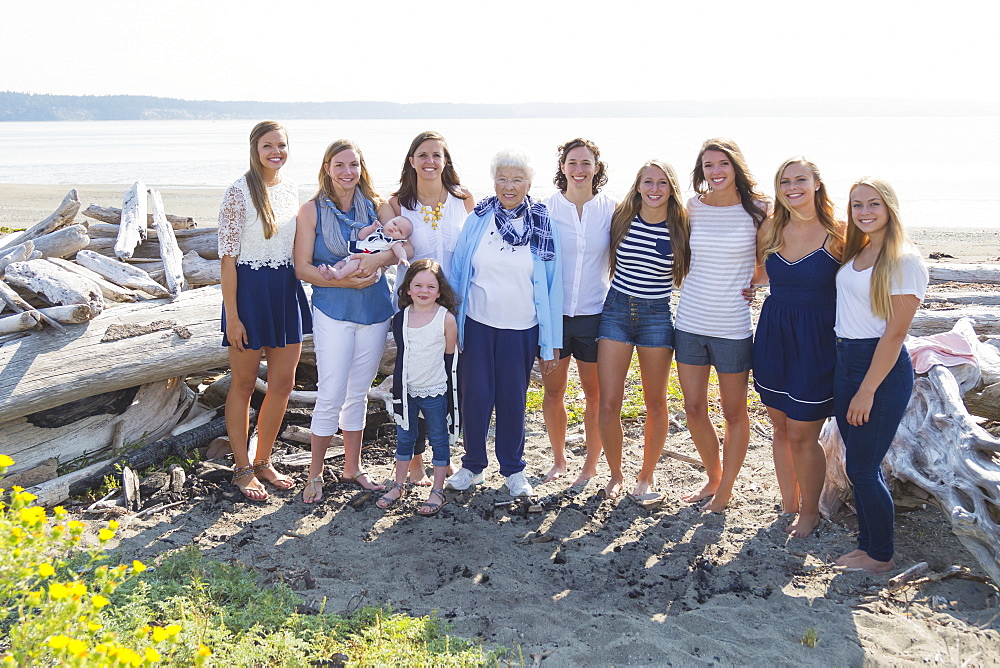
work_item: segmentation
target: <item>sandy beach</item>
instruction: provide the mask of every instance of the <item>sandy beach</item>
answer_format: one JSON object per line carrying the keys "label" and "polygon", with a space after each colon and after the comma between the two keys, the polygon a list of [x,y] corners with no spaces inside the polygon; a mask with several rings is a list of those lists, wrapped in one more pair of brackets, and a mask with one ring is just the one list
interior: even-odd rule
{"label": "sandy beach", "polygon": [[[391,605],[396,611],[437,615],[451,624],[453,634],[515,649],[512,661],[545,666],[616,665],[789,665],[825,666],[1000,665],[1000,594],[953,533],[946,515],[934,506],[896,513],[897,572],[924,560],[937,573],[957,564],[969,568],[968,575],[889,592],[886,578],[832,569],[830,559],[853,548],[857,520],[846,506],[805,539],[792,539],[783,530],[791,518],[782,514],[770,451],[770,426],[758,407],[754,414],[750,449],[728,511],[708,515],[678,498],[702,480],[699,466],[665,455],[659,464],[657,485],[669,498],[662,507],[649,511],[624,498],[614,501],[597,498],[607,478],[606,466],[582,488],[567,490],[586,453],[579,445],[568,452],[572,474],[543,486],[539,484],[552,459],[540,412],[528,414],[527,472],[543,508],[533,513],[526,503],[510,503],[494,461],[485,484],[461,495],[454,492],[438,517],[429,519],[413,515],[427,489],[417,488],[395,509],[383,513],[352,484],[337,482],[340,460],[328,460],[324,501],[314,506],[300,502],[305,467],[278,466],[300,480],[295,491],[273,493],[265,503],[247,503],[230,483],[208,484],[195,479],[186,504],[130,522],[114,542],[122,557],[155,563],[157,555],[195,543],[209,558],[243,563],[259,572],[262,583],[284,582],[302,595],[306,609],[352,610],[364,605]],[[950,262],[1000,262],[1000,230],[909,230],[924,254],[943,253]],[[0,225],[24,228],[55,210],[70,186],[0,185]],[[161,191],[168,213],[193,216],[200,226],[213,226],[223,189],[170,189]],[[363,452],[364,464],[376,480],[391,477],[394,437],[386,424]],[[631,486],[641,462],[642,419],[626,424],[626,486]],[[681,414],[672,426],[665,448],[689,458],[697,458],[677,400],[671,400],[670,410]],[[119,206],[124,186],[78,186],[81,203]],[[302,453],[301,446],[281,442],[274,452],[281,457]],[[307,410],[292,411],[291,422],[308,425]],[[808,633],[819,639],[813,648],[801,642]],[[373,421],[386,418],[371,407]]]}
{"label": "sandy beach", "polygon": [[[75,186],[83,208],[92,203],[119,207],[126,187],[121,185],[98,185],[62,186],[0,184],[0,226],[13,227],[25,227],[41,220],[55,209],[69,190]],[[968,228],[907,228],[911,238],[920,248],[925,258],[932,253],[942,254],[941,261],[972,263],[1000,261],[1000,229]],[[170,188],[160,190],[167,213],[194,217],[200,227],[215,225],[224,188]],[[310,196],[309,191],[302,193],[303,198]]]}

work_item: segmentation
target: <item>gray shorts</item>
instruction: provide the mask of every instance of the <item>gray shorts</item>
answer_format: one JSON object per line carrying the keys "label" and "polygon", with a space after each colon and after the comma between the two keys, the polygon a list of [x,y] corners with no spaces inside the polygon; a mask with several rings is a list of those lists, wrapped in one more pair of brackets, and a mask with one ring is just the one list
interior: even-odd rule
{"label": "gray shorts", "polygon": [[743,339],[731,339],[694,334],[675,329],[675,358],[676,362],[696,366],[713,365],[718,373],[740,373],[750,371],[752,364],[752,349],[753,339],[752,335]]}

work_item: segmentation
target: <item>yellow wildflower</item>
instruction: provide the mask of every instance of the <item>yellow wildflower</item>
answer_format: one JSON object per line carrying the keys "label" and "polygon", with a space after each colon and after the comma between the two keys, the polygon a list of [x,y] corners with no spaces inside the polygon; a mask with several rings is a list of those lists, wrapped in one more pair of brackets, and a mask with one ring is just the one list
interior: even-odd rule
{"label": "yellow wildflower", "polygon": [[99,539],[102,543],[112,539],[116,533],[110,529],[101,529],[99,532]]}
{"label": "yellow wildflower", "polygon": [[56,582],[49,585],[49,598],[56,600],[64,598],[70,595],[70,591],[64,584]]}
{"label": "yellow wildflower", "polygon": [[161,658],[160,654],[156,650],[152,648],[147,648],[145,651],[145,660],[150,663],[159,662]]}
{"label": "yellow wildflower", "polygon": [[212,654],[210,648],[203,644],[199,646],[198,653],[200,656],[207,657]]}
{"label": "yellow wildflower", "polygon": [[14,464],[14,460],[9,456],[4,454],[0,454],[0,467],[9,467]]}
{"label": "yellow wildflower", "polygon": [[65,648],[69,643],[71,639],[64,635],[57,635],[49,639],[48,643],[50,647],[57,650]]}
{"label": "yellow wildflower", "polygon": [[53,508],[53,514],[57,517],[61,517],[66,515],[67,513],[66,509],[62,506],[57,506]]}
{"label": "yellow wildflower", "polygon": [[68,524],[68,528],[73,535],[81,533],[85,530],[85,524],[77,520],[71,520]]}
{"label": "yellow wildflower", "polygon": [[38,565],[38,570],[40,577],[48,577],[52,576],[55,572],[55,570],[51,564],[47,563],[43,563]]}
{"label": "yellow wildflower", "polygon": [[92,597],[91,602],[94,608],[99,609],[103,607],[108,605],[111,601],[99,594]]}
{"label": "yellow wildflower", "polygon": [[153,628],[153,633],[152,637],[154,642],[161,642],[167,638],[168,634],[166,630],[162,627],[157,626]]}
{"label": "yellow wildflower", "polygon": [[85,585],[80,581],[75,581],[69,585],[69,589],[71,594],[76,598],[80,598],[87,593],[87,589]]}
{"label": "yellow wildflower", "polygon": [[147,569],[147,568],[144,564],[137,560],[134,560],[132,564],[133,572],[136,573],[140,573]]}
{"label": "yellow wildflower", "polygon": [[175,636],[179,634],[182,629],[180,625],[176,624],[171,624],[164,628],[169,636]]}
{"label": "yellow wildflower", "polygon": [[68,651],[78,657],[82,658],[87,655],[88,649],[87,644],[80,640],[74,639],[69,642],[67,646]]}
{"label": "yellow wildflower", "polygon": [[37,506],[26,507],[19,510],[19,517],[22,523],[33,526],[44,521],[46,517],[46,513],[44,508]]}

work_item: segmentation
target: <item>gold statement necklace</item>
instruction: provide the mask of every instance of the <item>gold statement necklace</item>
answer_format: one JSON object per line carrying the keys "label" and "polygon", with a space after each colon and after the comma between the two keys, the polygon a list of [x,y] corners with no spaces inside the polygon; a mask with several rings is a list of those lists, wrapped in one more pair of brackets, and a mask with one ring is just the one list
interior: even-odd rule
{"label": "gold statement necklace", "polygon": [[425,224],[430,224],[433,230],[437,230],[439,226],[439,222],[443,216],[444,199],[446,198],[446,191],[442,188],[441,199],[435,206],[425,205],[421,205],[420,212],[423,216]]}

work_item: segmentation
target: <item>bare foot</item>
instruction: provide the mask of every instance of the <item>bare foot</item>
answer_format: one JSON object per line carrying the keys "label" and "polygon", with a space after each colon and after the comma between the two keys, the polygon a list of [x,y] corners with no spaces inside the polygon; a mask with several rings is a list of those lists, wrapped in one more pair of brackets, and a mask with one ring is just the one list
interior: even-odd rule
{"label": "bare foot", "polygon": [[321,500],[323,496],[323,480],[322,475],[309,479],[303,491],[303,502],[309,504],[315,503]]}
{"label": "bare foot", "polygon": [[863,555],[867,556],[867,553],[859,549],[854,550],[841,556],[834,561],[835,565],[842,566],[846,566],[848,562],[859,556]]}
{"label": "bare foot", "polygon": [[623,482],[621,479],[616,480],[613,477],[602,491],[605,498],[612,500],[617,499],[620,495]]}
{"label": "bare foot", "polygon": [[353,474],[348,474],[345,469],[345,473],[341,476],[340,481],[356,484],[363,489],[369,491],[381,491],[387,488],[383,485],[374,484],[367,472],[363,470]]}
{"label": "bare foot", "polygon": [[687,493],[680,497],[682,501],[692,504],[714,496],[719,484],[708,481],[703,487],[698,490]]}
{"label": "bare foot", "polygon": [[724,511],[728,505],[731,495],[725,497],[717,493],[707,502],[701,507],[703,512],[707,512],[720,513]]}
{"label": "bare foot", "polygon": [[847,561],[844,566],[848,568],[860,568],[871,574],[875,574],[886,573],[896,568],[893,558],[887,561],[879,561],[872,558],[866,553],[862,553],[862,555],[856,556]]}
{"label": "bare foot", "polygon": [[637,497],[644,496],[654,491],[655,483],[653,480],[648,481],[642,480],[638,480],[632,494]]}
{"label": "bare foot", "polygon": [[785,530],[791,537],[802,538],[807,537],[815,530],[819,523],[820,518],[818,514],[810,514],[800,513],[796,518]]}
{"label": "bare foot", "polygon": [[571,485],[571,487],[576,487],[585,485],[590,479],[596,475],[596,472],[590,472],[582,471],[574,481]]}
{"label": "bare foot", "polygon": [[551,482],[557,479],[567,472],[567,466],[564,464],[554,464],[544,476],[543,483]]}
{"label": "bare foot", "polygon": [[235,468],[232,481],[246,498],[252,500],[262,501],[268,499],[268,494],[266,490],[259,480],[255,477],[252,465],[240,468]]}
{"label": "bare foot", "polygon": [[409,467],[407,481],[414,486],[432,486],[432,481],[426,474],[422,461],[414,457]]}

